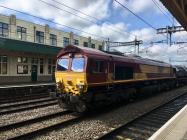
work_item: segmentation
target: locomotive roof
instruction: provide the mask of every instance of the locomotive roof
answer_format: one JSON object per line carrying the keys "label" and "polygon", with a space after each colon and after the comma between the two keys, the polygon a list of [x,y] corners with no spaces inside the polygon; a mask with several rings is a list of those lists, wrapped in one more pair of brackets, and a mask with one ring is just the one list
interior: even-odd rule
{"label": "locomotive roof", "polygon": [[105,55],[107,54],[99,50],[86,47],[82,47],[74,45],[69,45],[67,46],[61,50],[57,56],[58,59],[60,56],[61,56],[71,52],[77,52],[87,54],[94,54],[101,55]]}
{"label": "locomotive roof", "polygon": [[128,56],[116,55],[108,53],[95,49],[86,47],[82,47],[74,45],[69,45],[67,46],[61,50],[57,56],[57,58],[61,57],[63,55],[70,53],[82,53],[88,56],[94,55],[95,59],[96,58],[100,56],[102,56],[107,58],[108,57],[112,57],[114,61],[119,61],[117,60],[124,61],[132,63],[137,63],[142,64],[153,65],[160,66],[171,67],[171,65],[167,63],[161,61],[153,60],[145,58],[140,57]]}

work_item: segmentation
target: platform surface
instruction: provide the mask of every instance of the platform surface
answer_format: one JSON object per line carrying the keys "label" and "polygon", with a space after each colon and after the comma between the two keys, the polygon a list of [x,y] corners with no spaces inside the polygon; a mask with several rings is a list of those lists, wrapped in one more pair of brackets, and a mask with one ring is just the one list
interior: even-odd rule
{"label": "platform surface", "polygon": [[187,105],[183,108],[174,116],[164,125],[148,139],[151,140],[187,140]]}
{"label": "platform surface", "polygon": [[10,84],[6,84],[0,85],[0,89],[11,88],[28,87],[32,87],[43,86],[48,86],[52,85],[52,86],[56,84],[53,82],[37,82],[35,83],[24,83]]}

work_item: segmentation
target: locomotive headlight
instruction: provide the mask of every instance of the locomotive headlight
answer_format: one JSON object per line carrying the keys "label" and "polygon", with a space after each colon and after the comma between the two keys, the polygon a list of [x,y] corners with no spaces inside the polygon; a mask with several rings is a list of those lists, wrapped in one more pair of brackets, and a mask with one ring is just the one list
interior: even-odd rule
{"label": "locomotive headlight", "polygon": [[83,92],[84,88],[84,85],[82,84],[77,84],[76,86],[79,91],[79,92]]}

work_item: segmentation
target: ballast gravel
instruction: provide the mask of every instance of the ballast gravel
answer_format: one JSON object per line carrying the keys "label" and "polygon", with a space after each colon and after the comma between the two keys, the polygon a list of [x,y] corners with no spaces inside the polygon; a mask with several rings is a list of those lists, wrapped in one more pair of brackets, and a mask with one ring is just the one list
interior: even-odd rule
{"label": "ballast gravel", "polygon": [[33,118],[46,115],[52,113],[62,111],[62,109],[57,105],[50,105],[52,106],[43,107],[35,109],[25,111],[14,113],[2,115],[0,115],[0,126],[2,126],[17,122],[30,119]]}
{"label": "ballast gravel", "polygon": [[56,124],[67,121],[67,120],[71,120],[71,119],[75,118],[75,116],[69,115],[64,115],[56,117],[43,121],[39,121],[41,122],[34,123],[30,125],[23,126],[18,128],[9,130],[10,131],[5,131],[0,133],[0,139],[9,139],[17,136],[22,135],[26,133],[27,133],[38,130],[39,129],[40,129]]}

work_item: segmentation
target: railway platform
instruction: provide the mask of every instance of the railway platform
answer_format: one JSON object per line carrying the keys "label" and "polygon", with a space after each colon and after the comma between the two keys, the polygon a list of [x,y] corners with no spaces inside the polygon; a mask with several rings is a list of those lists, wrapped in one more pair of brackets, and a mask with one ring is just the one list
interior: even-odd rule
{"label": "railway platform", "polygon": [[36,99],[49,97],[49,91],[54,90],[55,90],[55,83],[53,82],[37,82],[33,83],[22,83],[8,84],[0,85],[0,104],[10,102],[15,102],[21,100],[25,100]]}
{"label": "railway platform", "polygon": [[36,82],[34,83],[20,83],[8,84],[4,84],[0,85],[0,89],[15,88],[27,87],[31,87],[46,86],[53,86],[56,84],[53,82]]}
{"label": "railway platform", "polygon": [[164,125],[148,139],[151,140],[187,140],[187,105],[183,108],[175,115]]}

